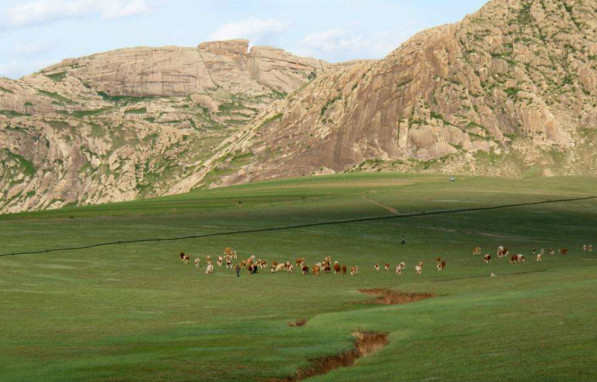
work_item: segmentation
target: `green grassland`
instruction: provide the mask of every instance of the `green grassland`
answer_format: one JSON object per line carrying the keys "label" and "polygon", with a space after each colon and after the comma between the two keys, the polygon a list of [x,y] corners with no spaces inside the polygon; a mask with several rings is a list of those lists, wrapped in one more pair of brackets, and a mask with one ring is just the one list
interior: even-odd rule
{"label": "green grassland", "polygon": [[[311,380],[320,381],[597,381],[597,199],[490,210],[392,219],[173,241],[134,243],[81,250],[0,257],[0,381],[263,381],[290,376],[314,358],[336,354],[352,347],[355,329],[389,333],[389,345],[351,367],[337,369]],[[522,179],[462,178],[451,184],[444,176],[368,175],[355,174],[279,181],[210,190],[152,200],[0,216],[0,254],[112,241],[192,235],[427,211],[470,208],[597,195],[597,178],[536,178]],[[327,274],[318,277],[283,273],[242,274],[240,278],[220,268],[210,276],[178,260],[181,249],[195,256],[218,255],[228,246],[236,248],[242,257],[254,254],[271,262],[304,257],[312,264],[329,255],[343,263],[360,265],[361,273],[355,277]],[[363,303],[374,299],[358,292],[359,288],[391,288],[398,291],[434,293],[433,298],[406,305],[378,305]],[[485,264],[470,252],[477,244],[493,254],[499,244],[529,257],[527,264],[513,265],[502,259]],[[570,248],[570,255],[545,256],[544,263],[536,263],[530,255],[532,248]],[[374,263],[395,263],[406,261],[407,269],[403,276],[373,270]],[[440,273],[434,270],[435,257],[447,259],[447,271]],[[424,274],[418,277],[412,268],[420,260],[425,262]],[[304,327],[288,327],[288,322],[301,318],[309,319]],[[593,242],[595,253],[583,253],[582,244]]]}

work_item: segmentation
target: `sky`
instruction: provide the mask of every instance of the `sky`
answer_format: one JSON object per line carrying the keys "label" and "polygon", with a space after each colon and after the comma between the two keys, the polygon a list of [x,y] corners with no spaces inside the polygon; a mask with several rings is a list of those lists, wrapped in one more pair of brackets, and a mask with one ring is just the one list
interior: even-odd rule
{"label": "sky", "polygon": [[268,45],[282,48],[295,54],[320,58],[331,62],[384,57],[417,32],[433,26],[459,21],[466,15],[477,11],[486,0],[271,0],[0,0],[0,76],[16,79],[39,70],[62,60],[120,48],[140,46],[195,46],[204,41],[243,38],[249,39],[252,45]]}

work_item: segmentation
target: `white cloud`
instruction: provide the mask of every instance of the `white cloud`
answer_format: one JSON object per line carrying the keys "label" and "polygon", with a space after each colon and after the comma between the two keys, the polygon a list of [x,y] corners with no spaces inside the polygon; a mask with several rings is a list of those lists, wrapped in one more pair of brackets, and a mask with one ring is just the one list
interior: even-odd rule
{"label": "white cloud", "polygon": [[305,54],[334,61],[339,61],[362,58],[381,58],[388,54],[399,46],[408,36],[407,34],[386,32],[374,35],[365,35],[348,31],[341,29],[330,29],[330,30],[308,34],[299,44],[299,50],[301,54]]}
{"label": "white cloud", "polygon": [[98,15],[103,18],[110,19],[128,16],[147,12],[150,9],[145,0],[35,0],[7,9],[5,15],[5,21],[8,25],[17,27],[44,23],[61,19],[72,18],[93,15]]}
{"label": "white cloud", "polygon": [[288,29],[288,24],[282,22],[274,19],[261,19],[253,17],[240,21],[223,25],[208,37],[211,40],[224,40],[240,38],[244,38],[249,40],[253,43],[269,43],[273,40],[276,40],[276,35],[280,34]]}

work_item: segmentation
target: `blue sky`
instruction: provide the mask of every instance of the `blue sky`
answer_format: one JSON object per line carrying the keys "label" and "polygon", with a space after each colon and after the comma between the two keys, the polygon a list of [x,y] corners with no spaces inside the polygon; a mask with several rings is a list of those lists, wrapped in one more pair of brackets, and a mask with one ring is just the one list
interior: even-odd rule
{"label": "blue sky", "polygon": [[273,45],[297,54],[311,56],[334,62],[362,58],[382,58],[418,31],[434,26],[457,21],[480,8],[486,0],[460,0],[456,2],[439,0],[189,0],[0,0],[0,76],[18,78],[69,57],[76,57],[124,47],[173,45],[182,46],[195,46],[200,42],[218,39],[247,38],[254,45]]}

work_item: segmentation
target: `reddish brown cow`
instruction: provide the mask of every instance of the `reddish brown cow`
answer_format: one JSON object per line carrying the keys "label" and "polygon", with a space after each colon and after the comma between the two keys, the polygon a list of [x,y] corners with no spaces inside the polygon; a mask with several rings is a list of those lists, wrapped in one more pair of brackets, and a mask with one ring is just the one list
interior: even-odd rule
{"label": "reddish brown cow", "polygon": [[336,274],[340,272],[341,271],[341,267],[339,263],[335,263],[334,266],[334,273]]}
{"label": "reddish brown cow", "polygon": [[560,250],[560,254],[565,255],[569,254],[568,253],[568,249],[566,248],[561,248]]}
{"label": "reddish brown cow", "polygon": [[484,262],[488,264],[491,260],[491,255],[489,254],[485,254],[483,258]]}
{"label": "reddish brown cow", "polygon": [[347,274],[347,267],[346,265],[342,265],[342,274],[345,275]]}

